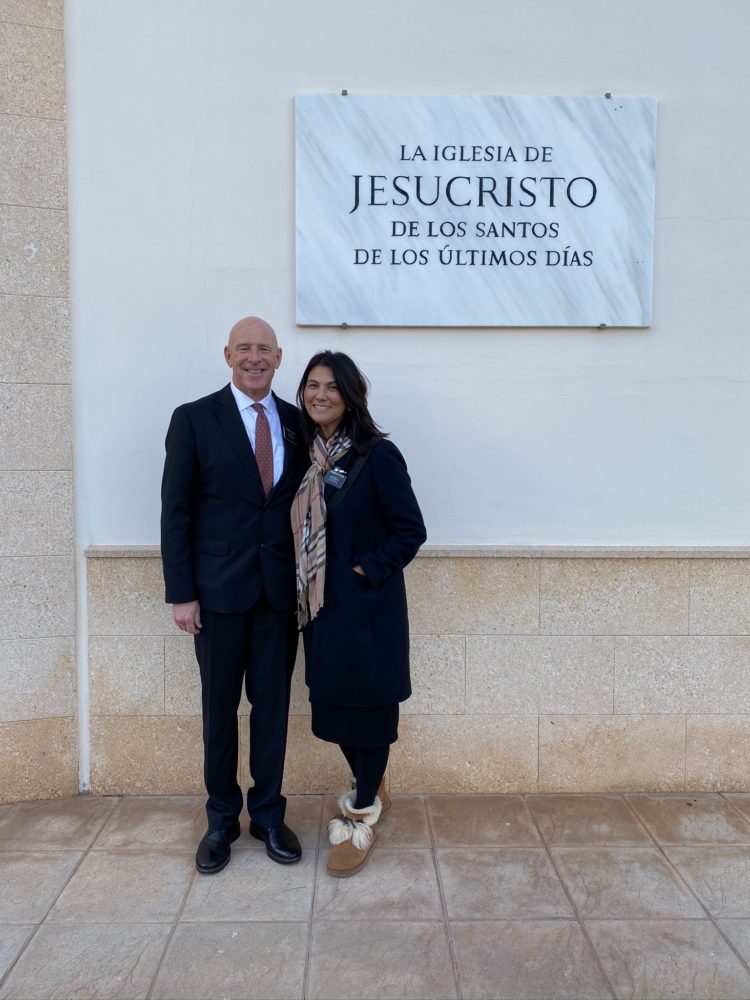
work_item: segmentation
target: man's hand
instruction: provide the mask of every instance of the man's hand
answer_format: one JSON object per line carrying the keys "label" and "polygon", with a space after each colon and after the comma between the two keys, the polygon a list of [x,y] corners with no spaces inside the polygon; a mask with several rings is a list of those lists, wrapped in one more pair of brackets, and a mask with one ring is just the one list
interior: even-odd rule
{"label": "man's hand", "polygon": [[173,619],[176,625],[183,631],[194,636],[199,633],[202,627],[199,602],[196,600],[185,603],[173,604]]}

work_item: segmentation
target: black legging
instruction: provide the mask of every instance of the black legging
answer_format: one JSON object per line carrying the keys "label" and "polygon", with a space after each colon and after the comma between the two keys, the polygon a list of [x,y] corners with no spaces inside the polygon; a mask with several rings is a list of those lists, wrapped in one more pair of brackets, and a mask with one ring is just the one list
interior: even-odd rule
{"label": "black legging", "polygon": [[372,805],[381,781],[385,773],[391,746],[387,744],[383,746],[356,748],[341,745],[340,748],[346,759],[356,780],[356,797],[354,808],[361,809]]}

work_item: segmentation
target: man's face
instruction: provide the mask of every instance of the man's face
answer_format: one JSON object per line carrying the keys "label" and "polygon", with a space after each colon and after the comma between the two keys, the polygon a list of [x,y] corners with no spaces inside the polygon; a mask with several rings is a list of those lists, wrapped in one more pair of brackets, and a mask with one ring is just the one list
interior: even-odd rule
{"label": "man's face", "polygon": [[280,367],[282,352],[278,346],[274,330],[260,318],[251,317],[240,321],[230,331],[229,341],[223,352],[227,363],[233,370],[232,380],[235,386],[253,400],[258,401],[268,395],[275,372]]}

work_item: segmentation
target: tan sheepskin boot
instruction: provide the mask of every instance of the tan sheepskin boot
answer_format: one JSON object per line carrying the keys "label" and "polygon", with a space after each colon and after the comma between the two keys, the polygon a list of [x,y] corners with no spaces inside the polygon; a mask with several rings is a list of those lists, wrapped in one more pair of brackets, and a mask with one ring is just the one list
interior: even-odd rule
{"label": "tan sheepskin boot", "polygon": [[339,800],[340,816],[333,819],[328,823],[329,841],[333,845],[327,863],[327,872],[334,877],[348,877],[359,871],[366,863],[377,840],[376,824],[383,809],[380,799],[376,796],[373,805],[360,809],[353,808],[357,793],[353,792],[343,794]]}
{"label": "tan sheepskin boot", "polygon": [[[391,808],[392,803],[386,787],[385,775],[381,780],[377,793],[377,797],[381,800],[381,816]],[[357,785],[356,779],[352,774],[351,779],[351,786],[352,790],[355,790]]]}
{"label": "tan sheepskin boot", "polygon": [[388,792],[386,788],[385,777],[384,775],[379,786],[377,794],[377,798],[379,798],[381,802],[381,814],[387,811],[391,808],[391,800]]}

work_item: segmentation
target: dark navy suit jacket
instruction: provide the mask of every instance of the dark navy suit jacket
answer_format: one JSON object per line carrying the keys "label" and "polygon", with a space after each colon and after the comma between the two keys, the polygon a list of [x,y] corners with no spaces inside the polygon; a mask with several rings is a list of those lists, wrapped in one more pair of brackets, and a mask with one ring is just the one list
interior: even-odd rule
{"label": "dark navy suit jacket", "polygon": [[290,521],[290,507],[308,460],[300,435],[300,414],[297,408],[274,395],[284,435],[284,464],[282,476],[266,499],[253,451],[229,384],[219,391],[175,409],[166,437],[166,457],[162,485],[161,547],[168,604],[198,600],[203,609],[221,613],[239,613],[254,607],[263,589],[274,608],[293,612],[296,605],[294,552]]}

